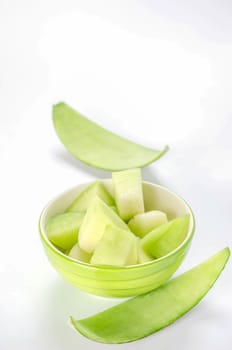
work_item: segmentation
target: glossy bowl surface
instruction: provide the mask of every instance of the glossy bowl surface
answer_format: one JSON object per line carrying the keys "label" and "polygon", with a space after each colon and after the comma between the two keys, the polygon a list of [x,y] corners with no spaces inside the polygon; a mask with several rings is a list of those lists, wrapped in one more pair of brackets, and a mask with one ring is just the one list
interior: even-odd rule
{"label": "glossy bowl surface", "polygon": [[[114,297],[126,297],[138,295],[149,291],[158,287],[171,277],[181,264],[189,249],[194,232],[195,225],[192,210],[184,200],[174,193],[166,188],[152,183],[143,182],[143,186],[145,206],[145,210],[157,209],[166,212],[169,220],[179,216],[190,214],[190,223],[188,233],[182,244],[169,254],[153,261],[138,265],[133,265],[125,267],[119,267],[95,266],[75,260],[62,253],[48,240],[45,229],[48,218],[56,214],[62,213],[66,208],[89,183],[79,185],[63,193],[50,202],[42,211],[39,221],[39,226],[40,236],[48,259],[52,265],[63,278],[69,283],[84,291],[96,295]],[[112,194],[112,179],[101,180]]]}

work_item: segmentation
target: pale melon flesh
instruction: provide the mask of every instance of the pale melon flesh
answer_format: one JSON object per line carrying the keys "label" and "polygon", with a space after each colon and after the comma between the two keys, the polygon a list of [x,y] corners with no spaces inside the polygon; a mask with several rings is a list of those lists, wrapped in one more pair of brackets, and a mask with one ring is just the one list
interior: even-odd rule
{"label": "pale melon flesh", "polygon": [[150,254],[146,252],[143,248],[141,244],[141,239],[138,239],[137,244],[137,263],[140,264],[141,264],[154,260],[154,257]]}
{"label": "pale melon flesh", "polygon": [[164,224],[168,222],[166,213],[156,210],[152,210],[154,211],[150,211],[143,213],[135,215],[128,223],[128,225],[132,232],[139,237],[143,238],[146,234],[160,225]]}
{"label": "pale melon flesh", "polygon": [[135,254],[135,243],[136,239],[132,233],[112,225],[107,225],[104,231],[104,233],[101,239],[97,245],[91,258],[90,263],[96,265],[104,265],[121,266],[125,266],[131,264],[136,264],[137,260],[137,256]]}
{"label": "pale melon flesh", "polygon": [[128,170],[117,172],[112,173],[113,186],[114,190],[114,195],[116,203],[117,208],[120,216],[123,220],[127,221],[137,214],[144,212],[144,204],[142,184],[141,173],[140,169],[131,169]]}
{"label": "pale melon flesh", "polygon": [[85,212],[88,208],[94,198],[97,196],[104,201],[107,205],[112,206],[116,205],[115,204],[113,197],[112,197],[103,184],[99,181],[95,181],[95,182],[91,184],[80,193],[74,201],[70,204],[66,210],[66,212],[77,212],[75,211],[81,212]]}
{"label": "pale melon flesh", "polygon": [[80,248],[78,243],[76,243],[71,249],[69,252],[68,256],[72,257],[72,258],[77,260],[80,261],[88,263],[90,261],[91,255]]}
{"label": "pale melon flesh", "polygon": [[102,237],[106,226],[110,224],[129,231],[129,229],[125,222],[108,206],[99,198],[97,196],[92,202],[89,207],[85,215],[81,226],[79,232],[79,239],[78,237],[79,246],[88,253],[92,253],[95,249],[98,243]]}

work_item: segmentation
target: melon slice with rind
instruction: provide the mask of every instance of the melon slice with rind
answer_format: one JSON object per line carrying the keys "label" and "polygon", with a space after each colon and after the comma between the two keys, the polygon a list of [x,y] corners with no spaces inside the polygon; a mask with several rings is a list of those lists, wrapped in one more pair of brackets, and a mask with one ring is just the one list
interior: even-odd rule
{"label": "melon slice with rind", "polygon": [[142,264],[147,262],[155,260],[154,259],[154,257],[150,254],[145,251],[141,245],[141,239],[138,238],[137,245],[137,262],[138,264]]}
{"label": "melon slice with rind", "polygon": [[[223,270],[229,258],[230,254],[229,248],[225,248],[190,270],[175,278],[158,288],[148,293],[136,297],[89,317],[80,320],[76,320],[72,317],[70,318],[71,324],[76,330],[86,337],[97,342],[114,344],[131,342],[143,338],[160,330],[170,325],[197,305],[213,286]],[[189,323],[189,330],[191,333],[191,326]],[[201,313],[200,308],[197,312]]]}
{"label": "melon slice with rind", "polygon": [[168,222],[167,216],[164,212],[156,210],[152,210],[154,211],[150,211],[143,213],[135,215],[128,223],[128,225],[132,232],[139,237],[143,237],[149,232],[159,226]]}
{"label": "melon slice with rind", "polygon": [[91,256],[92,255],[86,252],[82,249],[80,247],[78,243],[76,243],[71,249],[68,254],[68,256],[79,261],[86,262],[87,264],[90,260]]}
{"label": "melon slice with rind", "polygon": [[63,102],[60,102],[53,107],[53,120],[55,129],[60,140],[67,149],[70,152],[81,161],[91,166],[98,168],[114,171],[145,166],[155,161],[167,152],[168,148],[167,146],[161,150],[151,149],[135,143],[117,135],[107,130],[93,122]]}
{"label": "melon slice with rind", "polygon": [[92,253],[95,249],[102,236],[107,225],[111,224],[116,226],[122,229],[130,231],[125,222],[108,206],[99,198],[95,197],[89,207],[85,215],[81,226],[79,232],[79,239],[78,237],[79,246],[88,253]]}
{"label": "melon slice with rind", "polygon": [[97,196],[104,201],[107,205],[112,206],[116,205],[113,198],[110,194],[105,187],[101,182],[98,180],[86,187],[69,206],[66,210],[66,212],[85,212],[88,208],[94,198]]}
{"label": "melon slice with rind", "polygon": [[116,205],[120,216],[123,220],[127,221],[137,214],[144,212],[144,203],[143,194],[141,173],[140,169],[131,169],[123,171],[117,172],[112,173],[113,186]]}
{"label": "melon slice with rind", "polygon": [[114,205],[109,207],[118,215],[118,211],[116,206]]}
{"label": "melon slice with rind", "polygon": [[71,212],[69,213],[65,213],[56,215],[49,218],[46,227],[46,231],[48,239],[55,245],[65,251],[71,249],[73,245],[77,242],[79,229],[84,218],[84,213],[77,212],[73,213]]}
{"label": "melon slice with rind", "polygon": [[189,223],[189,219],[190,219],[189,215],[184,215],[186,216],[179,217],[172,220],[167,223],[160,226],[150,232],[145,236],[141,240],[141,245],[146,252],[150,254],[155,258],[159,258],[169,253],[175,249],[182,243],[186,236],[188,231]]}

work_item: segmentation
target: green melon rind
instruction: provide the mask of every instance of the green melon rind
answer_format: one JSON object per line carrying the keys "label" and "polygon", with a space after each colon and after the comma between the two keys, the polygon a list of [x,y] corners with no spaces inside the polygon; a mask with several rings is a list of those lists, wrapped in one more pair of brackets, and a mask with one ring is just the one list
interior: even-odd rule
{"label": "green melon rind", "polygon": [[76,320],[70,316],[71,325],[79,332],[86,337],[97,342],[108,343],[122,343],[131,342],[143,338],[160,330],[161,329],[170,325],[197,305],[212,287],[220,275],[226,264],[230,255],[230,249],[227,247],[195,267],[158,288],[146,294],[141,295],[127,301],[95,315],[81,320]]}

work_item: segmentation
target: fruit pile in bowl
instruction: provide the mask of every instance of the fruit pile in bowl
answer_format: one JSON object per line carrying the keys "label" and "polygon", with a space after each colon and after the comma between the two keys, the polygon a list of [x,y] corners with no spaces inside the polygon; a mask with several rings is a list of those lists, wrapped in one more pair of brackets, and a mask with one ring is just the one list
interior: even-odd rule
{"label": "fruit pile in bowl", "polygon": [[39,226],[41,239],[46,253],[50,262],[66,281],[84,291],[97,295],[116,297],[125,297],[142,294],[158,287],[171,277],[183,260],[189,248],[194,231],[194,218],[191,210],[187,203],[177,195],[164,187],[155,184],[142,181],[140,169],[132,169],[112,173],[112,179],[103,180],[77,186],[60,195],[46,206],[40,217]]}

